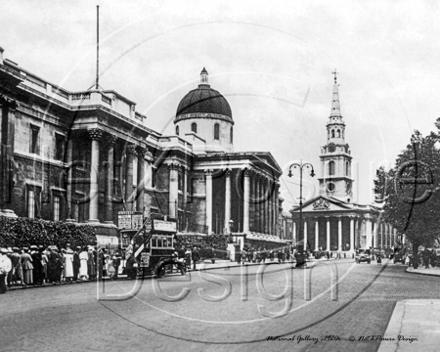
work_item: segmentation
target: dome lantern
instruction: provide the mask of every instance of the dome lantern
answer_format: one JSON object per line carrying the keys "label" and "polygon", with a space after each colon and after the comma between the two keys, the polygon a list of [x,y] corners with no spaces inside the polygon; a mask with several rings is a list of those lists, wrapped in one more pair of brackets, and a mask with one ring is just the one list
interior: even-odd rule
{"label": "dome lantern", "polygon": [[204,66],[200,74],[200,85],[208,86],[209,88],[208,79],[208,75],[209,75],[205,68]]}

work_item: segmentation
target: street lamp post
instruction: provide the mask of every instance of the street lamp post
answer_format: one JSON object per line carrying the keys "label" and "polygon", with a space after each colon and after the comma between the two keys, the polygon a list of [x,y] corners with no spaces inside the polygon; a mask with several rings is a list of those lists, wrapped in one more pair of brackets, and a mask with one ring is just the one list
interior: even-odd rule
{"label": "street lamp post", "polygon": [[[302,160],[298,163],[292,163],[289,167],[288,177],[292,177],[292,167],[295,169],[299,168],[300,174],[300,192],[299,213],[299,229],[298,233],[304,238],[303,228],[302,215],[302,204],[303,206],[302,197],[302,185],[303,169],[305,168],[309,168],[311,169],[310,176],[313,177],[315,176],[314,169],[312,164],[307,162],[303,164]],[[299,251],[301,252],[304,250],[302,249]]]}
{"label": "street lamp post", "polygon": [[234,222],[231,218],[229,221],[229,243],[232,243],[233,241],[232,232],[233,234],[232,230]]}

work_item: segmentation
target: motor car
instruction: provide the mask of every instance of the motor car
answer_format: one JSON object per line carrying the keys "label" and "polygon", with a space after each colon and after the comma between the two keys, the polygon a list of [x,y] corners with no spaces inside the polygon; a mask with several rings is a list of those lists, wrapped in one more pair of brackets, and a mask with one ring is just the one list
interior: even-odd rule
{"label": "motor car", "polygon": [[369,265],[371,262],[371,253],[370,249],[357,249],[356,251],[355,262],[359,264],[362,262],[367,262]]}
{"label": "motor car", "polygon": [[403,248],[399,250],[396,249],[392,256],[393,262],[394,264],[399,263],[400,263],[404,264],[405,262],[406,257],[408,253],[406,248]]}

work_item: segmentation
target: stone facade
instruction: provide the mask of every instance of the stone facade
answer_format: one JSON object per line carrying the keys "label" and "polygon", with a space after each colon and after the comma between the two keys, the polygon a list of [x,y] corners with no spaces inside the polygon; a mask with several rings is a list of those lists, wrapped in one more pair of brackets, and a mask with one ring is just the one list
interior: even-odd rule
{"label": "stone facade", "polygon": [[[179,134],[165,136],[147,127],[147,117],[136,112],[136,104],[112,90],[93,89],[81,92],[71,92],[50,83],[25,70],[10,60],[0,61],[0,130],[1,142],[0,171],[1,185],[0,214],[64,221],[88,222],[100,227],[99,234],[117,236],[117,216],[119,211],[141,211],[145,216],[153,212],[177,218],[179,231],[183,233],[234,233],[238,236],[277,236],[279,178],[281,174],[280,168],[269,152],[233,153],[232,134],[233,121],[229,106],[225,100],[211,112],[199,112],[192,110],[175,121]],[[189,130],[195,118],[199,128],[197,132]],[[225,116],[216,110],[226,108]]]}

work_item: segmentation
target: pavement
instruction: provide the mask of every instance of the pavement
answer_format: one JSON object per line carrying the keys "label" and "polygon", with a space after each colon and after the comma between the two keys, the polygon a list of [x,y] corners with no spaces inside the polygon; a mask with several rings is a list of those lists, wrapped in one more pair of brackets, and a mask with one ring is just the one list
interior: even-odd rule
{"label": "pavement", "polygon": [[[440,350],[440,299],[412,299],[406,300],[398,301],[396,305],[383,337],[387,339],[389,338],[394,340],[385,340],[381,342],[378,352],[408,352],[413,351],[436,352]],[[409,267],[406,270],[407,273],[415,275],[440,276],[440,268],[436,267],[431,267],[427,269],[420,267],[416,269]]]}

